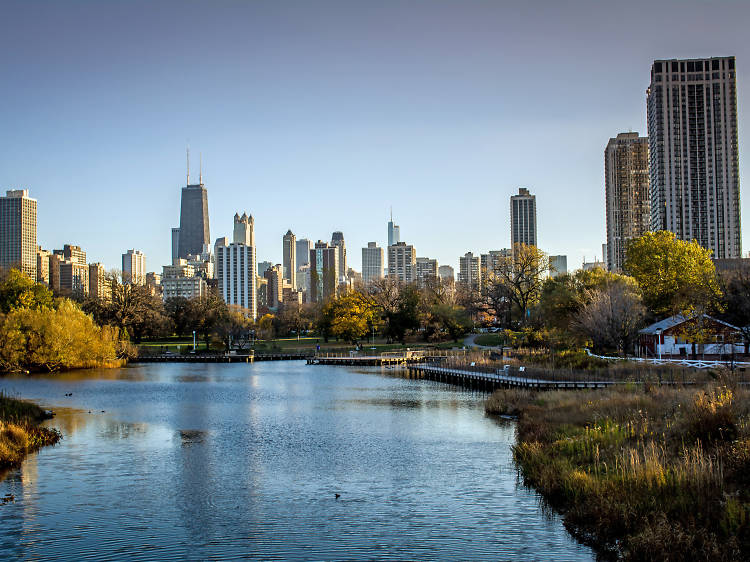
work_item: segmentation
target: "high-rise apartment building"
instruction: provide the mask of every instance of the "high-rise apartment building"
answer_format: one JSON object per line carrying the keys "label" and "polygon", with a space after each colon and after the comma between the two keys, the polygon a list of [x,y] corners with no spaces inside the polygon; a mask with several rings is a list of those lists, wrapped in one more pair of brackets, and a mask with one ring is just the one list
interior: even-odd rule
{"label": "high-rise apartment building", "polygon": [[347,264],[346,248],[343,233],[338,231],[332,233],[331,245],[337,248],[339,269],[338,276],[338,282],[346,282]]}
{"label": "high-rise apartment building", "polygon": [[368,242],[368,246],[362,249],[362,281],[366,284],[383,277],[384,259],[384,254],[383,249],[377,246],[376,242]]}
{"label": "high-rise apartment building", "polygon": [[485,254],[480,255],[480,270],[481,279],[485,280],[493,277],[498,268],[505,259],[512,257],[512,251],[509,249],[502,249],[500,250],[492,250]]}
{"label": "high-rise apartment building", "polygon": [[338,291],[339,252],[337,247],[331,246],[327,243],[322,241],[318,241],[310,252],[310,302],[323,302],[331,298],[336,298]]}
{"label": "high-rise apartment building", "polygon": [[89,292],[89,268],[85,261],[81,262],[69,260],[59,261],[59,284],[57,288],[60,292],[66,295],[87,295]]}
{"label": "high-rise apartment building", "polygon": [[516,244],[523,244],[531,246],[537,246],[537,228],[536,205],[535,195],[531,195],[528,189],[524,188],[519,188],[519,194],[511,196],[510,202],[511,216],[511,247],[515,248]]}
{"label": "high-rise apartment building", "polygon": [[[190,254],[200,254],[210,247],[210,237],[209,218],[207,198],[207,191],[202,181],[202,172],[199,176],[199,184],[190,184],[189,165],[189,157],[186,187],[182,188],[181,199],[180,222],[179,230],[172,229],[173,258],[185,258]],[[173,255],[175,245],[177,249],[177,256]]]}
{"label": "high-rise apartment building", "polygon": [[455,272],[453,267],[448,265],[443,265],[438,267],[438,274],[442,281],[453,282],[455,281]]}
{"label": "high-rise apartment building", "polygon": [[735,56],[686,60],[655,60],[651,69],[651,82],[647,92],[647,110],[650,157],[650,230],[671,230],[681,240],[694,240],[712,252],[712,258],[741,258],[740,202]]}
{"label": "high-rise apartment building", "polygon": [[416,281],[416,252],[413,246],[400,241],[388,247],[388,276],[406,283],[412,283]]}
{"label": "high-rise apartment building", "polygon": [[49,258],[52,252],[44,250],[40,245],[37,250],[37,274],[36,281],[39,283],[43,283],[50,286],[50,269]]}
{"label": "high-rise apartment building", "polygon": [[264,273],[264,277],[267,281],[267,306],[272,309],[276,310],[283,299],[283,276],[281,264],[277,264],[267,269]]}
{"label": "high-rise apartment building", "polygon": [[388,246],[396,244],[400,242],[400,227],[394,224],[391,211],[390,221],[388,223]]}
{"label": "high-rise apartment building", "polygon": [[86,264],[87,257],[86,252],[82,250],[80,246],[68,244],[65,244],[62,250],[54,250],[54,253],[60,255],[64,260],[73,262],[81,264]]}
{"label": "high-rise apartment building", "polygon": [[565,275],[567,272],[567,255],[549,255],[549,261],[550,271],[549,276],[554,278],[560,275]]}
{"label": "high-rise apartment building", "polygon": [[291,286],[296,288],[297,284],[296,278],[297,270],[297,262],[296,255],[297,247],[296,236],[289,229],[283,238],[283,257],[282,261],[283,271],[283,279],[287,280]]}
{"label": "high-rise apartment building", "polygon": [[639,136],[637,132],[619,133],[616,138],[610,138],[605,150],[605,187],[607,243],[603,245],[603,258],[609,271],[620,272],[625,259],[627,244],[633,239],[639,237],[649,230],[650,216],[649,161],[648,138]]}
{"label": "high-rise apartment building", "polygon": [[217,240],[215,247],[216,275],[219,293],[227,304],[237,306],[244,310],[247,315],[253,319],[257,317],[257,302],[256,251],[254,243],[254,218],[244,213],[241,217],[236,213],[234,217],[233,242],[229,245],[226,238]]}
{"label": "high-rise apartment building", "polygon": [[459,267],[458,282],[473,291],[479,291],[481,288],[481,268],[480,257],[475,257],[472,252],[468,252],[459,258]]}
{"label": "high-rise apartment building", "polygon": [[94,298],[106,300],[111,299],[111,285],[107,280],[104,266],[100,263],[92,263],[88,265],[89,295]]}
{"label": "high-rise apartment building", "polygon": [[416,280],[419,286],[423,287],[430,281],[438,278],[438,260],[425,257],[416,257]]}
{"label": "high-rise apartment building", "polygon": [[122,255],[122,280],[124,284],[127,283],[137,285],[145,285],[146,275],[146,259],[144,254],[140,250],[131,249]]}
{"label": "high-rise apartment building", "polygon": [[5,197],[0,197],[0,267],[7,269],[12,268],[17,268],[33,280],[37,280],[37,201],[29,197],[29,191],[25,190],[8,190]]}

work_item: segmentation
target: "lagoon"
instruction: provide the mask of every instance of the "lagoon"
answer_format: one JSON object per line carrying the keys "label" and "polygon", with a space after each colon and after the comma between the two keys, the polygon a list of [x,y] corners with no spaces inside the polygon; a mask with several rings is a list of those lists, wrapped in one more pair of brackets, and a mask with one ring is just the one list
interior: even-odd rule
{"label": "lagoon", "polygon": [[515,423],[486,417],[481,395],[434,382],[402,378],[396,370],[308,366],[299,361],[246,364],[143,364],[120,369],[72,372],[52,376],[4,377],[0,388],[10,395],[30,399],[57,412],[49,424],[62,430],[63,442],[30,457],[0,483],[0,496],[12,492],[17,501],[0,507],[0,559],[59,559],[288,559],[593,560],[592,551],[571,539],[558,519],[542,507],[538,494],[520,485],[509,447],[514,443]]}

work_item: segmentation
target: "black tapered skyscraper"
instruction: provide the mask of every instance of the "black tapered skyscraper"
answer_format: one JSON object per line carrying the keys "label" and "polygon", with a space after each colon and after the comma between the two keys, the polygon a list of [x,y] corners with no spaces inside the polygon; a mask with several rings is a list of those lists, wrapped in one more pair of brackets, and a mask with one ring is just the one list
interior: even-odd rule
{"label": "black tapered skyscraper", "polygon": [[207,195],[207,191],[202,181],[202,169],[199,175],[199,184],[190,184],[189,167],[189,151],[188,154],[187,185],[182,188],[180,219],[180,225],[179,230],[173,228],[173,258],[185,258],[190,254],[201,254],[205,247],[210,247],[210,234]]}

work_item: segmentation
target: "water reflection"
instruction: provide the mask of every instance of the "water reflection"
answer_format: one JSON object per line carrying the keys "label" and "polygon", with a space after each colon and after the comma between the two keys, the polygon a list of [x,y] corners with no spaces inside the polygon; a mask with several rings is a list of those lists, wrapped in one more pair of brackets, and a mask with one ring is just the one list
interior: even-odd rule
{"label": "water reflection", "polygon": [[76,372],[62,377],[13,377],[0,381],[0,388],[54,407],[59,414],[50,423],[64,432],[63,443],[34,456],[0,483],[0,495],[14,492],[19,500],[0,509],[0,557],[48,560],[64,558],[159,559],[165,558],[358,559],[591,559],[591,551],[573,542],[556,519],[545,517],[535,494],[518,485],[509,450],[514,431],[514,423],[485,417],[478,396],[437,383],[295,362],[221,365],[165,364],[101,372],[90,378]]}

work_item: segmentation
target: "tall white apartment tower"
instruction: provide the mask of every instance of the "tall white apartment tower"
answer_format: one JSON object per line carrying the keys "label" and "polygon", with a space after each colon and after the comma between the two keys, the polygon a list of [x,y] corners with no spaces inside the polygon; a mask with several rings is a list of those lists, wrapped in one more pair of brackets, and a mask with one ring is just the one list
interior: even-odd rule
{"label": "tall white apartment tower", "polygon": [[519,194],[511,196],[510,202],[511,218],[511,239],[512,249],[517,244],[523,244],[531,246],[537,246],[537,233],[536,204],[535,195],[531,195],[528,189],[524,188],[519,188]]}
{"label": "tall white apartment tower", "polygon": [[239,306],[247,315],[253,319],[257,318],[257,304],[256,251],[254,243],[254,218],[244,213],[241,217],[236,213],[234,217],[233,242],[229,244],[225,238],[217,240],[215,247],[216,258],[216,274],[219,291],[224,301],[229,305]]}
{"label": "tall white apartment tower", "polygon": [[140,250],[131,249],[122,255],[122,277],[123,283],[127,283],[135,285],[145,285],[146,279],[146,259],[144,254]]}
{"label": "tall white apartment tower", "polygon": [[647,92],[647,112],[650,155],[650,229],[673,231],[680,240],[694,240],[712,252],[712,258],[741,258],[740,199],[735,56],[685,60],[655,60],[651,69],[651,82]]}
{"label": "tall white apartment tower", "polygon": [[368,246],[362,249],[362,281],[366,284],[383,277],[384,257],[383,248],[378,247],[376,242],[368,242]]}
{"label": "tall white apartment tower", "polygon": [[33,280],[37,280],[37,200],[30,198],[28,190],[8,190],[5,197],[0,197],[0,268],[17,268]]}
{"label": "tall white apartment tower", "polygon": [[619,133],[616,138],[610,138],[605,150],[605,187],[607,243],[603,245],[603,261],[607,263],[607,270],[620,273],[624,262],[627,245],[632,239],[640,237],[649,230],[650,212],[649,171],[649,159],[648,138],[639,136],[637,132]]}
{"label": "tall white apartment tower", "polygon": [[416,281],[416,252],[413,246],[403,242],[399,242],[388,247],[388,276],[406,283],[412,283]]}
{"label": "tall white apartment tower", "polygon": [[297,249],[296,236],[289,229],[283,238],[283,249],[282,270],[283,279],[287,280],[293,288],[297,287],[296,279],[297,267],[296,253]]}

